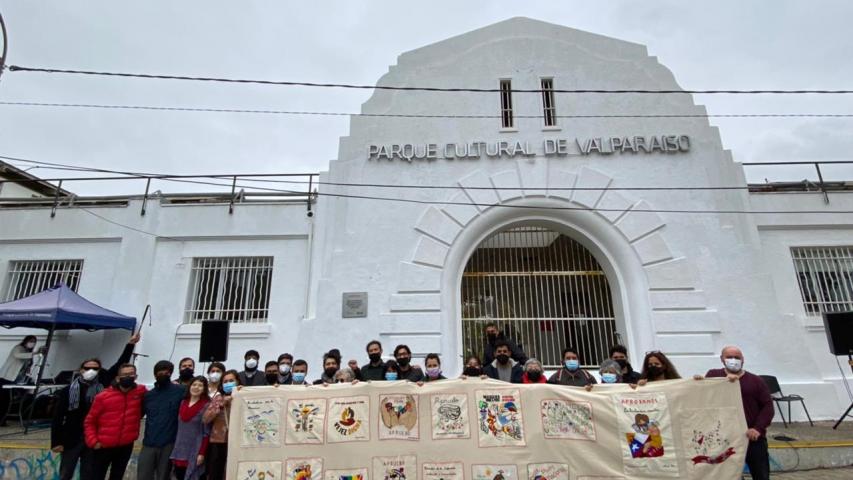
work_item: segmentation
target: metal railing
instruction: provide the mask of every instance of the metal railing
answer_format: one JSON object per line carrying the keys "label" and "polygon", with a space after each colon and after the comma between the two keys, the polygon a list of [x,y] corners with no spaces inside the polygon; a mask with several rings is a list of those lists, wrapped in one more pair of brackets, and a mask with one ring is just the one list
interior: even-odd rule
{"label": "metal railing", "polygon": [[618,340],[609,284],[599,264],[587,249],[569,237],[541,227],[520,227],[500,232],[484,240],[468,261],[462,277],[461,303],[464,353],[482,356],[485,326],[490,322],[496,323],[499,329],[522,345],[527,354],[537,358],[548,368],[558,368],[562,363],[562,350],[569,345],[579,348],[581,364],[587,367],[597,366],[609,353],[609,347]]}
{"label": "metal railing", "polygon": [[273,257],[201,257],[193,259],[190,287],[191,298],[189,307],[186,312],[185,323],[200,323],[205,320],[225,320],[237,323],[264,323],[268,319],[273,263]]}
{"label": "metal railing", "polygon": [[[28,207],[39,206],[52,208],[50,214],[53,218],[59,208],[86,205],[126,204],[130,200],[141,200],[140,216],[146,215],[148,201],[156,199],[173,203],[228,203],[228,214],[232,214],[236,204],[263,201],[281,201],[304,202],[309,213],[316,201],[319,173],[289,174],[260,173],[256,174],[167,175],[136,175],[23,179],[0,179],[0,184],[18,184],[25,187],[31,183],[37,183],[42,187],[47,186],[53,189],[53,197],[0,197],[0,207]],[[73,194],[62,188],[65,184],[81,182],[129,182],[145,183],[141,194],[129,195],[118,195],[86,196]],[[177,184],[222,187],[225,191],[189,193],[163,193],[151,190],[158,184]]]}
{"label": "metal railing", "polygon": [[[783,162],[750,162],[740,163],[744,167],[756,167],[809,165],[814,167],[817,178],[817,182],[813,183],[806,180],[797,183],[804,186],[808,189],[812,184],[815,189],[823,194],[825,204],[829,204],[829,191],[838,187],[846,188],[850,185],[846,182],[825,182],[823,172],[820,165],[853,165],[853,161],[848,161],[805,161]],[[773,191],[780,184],[771,183],[766,184],[749,184],[750,191],[759,192]]]}
{"label": "metal railing", "polygon": [[793,259],[798,276],[798,282],[805,310],[808,315],[820,315],[826,312],[837,312],[853,310],[853,246],[838,246],[836,247],[795,247],[791,249]]}
{"label": "metal railing", "polygon": [[83,266],[83,259],[65,260],[16,260],[10,261],[6,293],[3,301],[5,302],[17,300],[38,293],[62,283],[74,291],[78,289]]}

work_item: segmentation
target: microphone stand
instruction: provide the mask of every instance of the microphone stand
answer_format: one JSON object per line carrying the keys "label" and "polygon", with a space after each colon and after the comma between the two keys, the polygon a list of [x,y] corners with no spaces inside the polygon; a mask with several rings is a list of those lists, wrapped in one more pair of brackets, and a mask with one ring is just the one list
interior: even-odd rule
{"label": "microphone stand", "polygon": [[[853,400],[850,405],[838,420],[833,427],[834,430],[837,429],[844,419],[851,415],[850,414],[851,410],[853,410]],[[853,371],[853,351],[848,352],[848,363]],[[842,378],[846,383],[847,381],[846,377]]]}

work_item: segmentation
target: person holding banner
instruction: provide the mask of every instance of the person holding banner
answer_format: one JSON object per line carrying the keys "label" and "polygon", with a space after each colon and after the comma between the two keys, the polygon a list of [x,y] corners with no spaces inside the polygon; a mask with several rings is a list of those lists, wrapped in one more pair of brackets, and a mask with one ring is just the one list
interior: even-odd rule
{"label": "person holding banner", "polygon": [[597,383],[594,377],[585,370],[580,368],[580,364],[578,351],[573,347],[568,347],[563,350],[563,367],[555,373],[548,379],[548,383],[567,386],[584,387]]}
{"label": "person holding banner", "polygon": [[483,369],[483,373],[490,378],[510,383],[521,383],[524,372],[521,364],[511,357],[511,346],[507,341],[500,340],[495,343],[495,359]]}
{"label": "person holding banner", "polygon": [[659,351],[652,351],[647,353],[644,359],[641,377],[636,385],[643,386],[649,382],[681,378],[673,364],[668,359],[665,354]]}
{"label": "person holding banner", "polygon": [[548,383],[544,375],[542,366],[538,359],[534,358],[529,358],[524,365],[524,372],[522,376],[521,383],[523,384]]}
{"label": "person holding banner", "polygon": [[227,370],[222,377],[220,394],[212,398],[210,404],[204,412],[202,418],[203,423],[210,426],[209,443],[205,462],[206,468],[207,480],[225,480],[225,473],[227,462],[229,416],[231,408],[232,394],[240,383],[238,372],[234,370]]}
{"label": "person holding banner", "polygon": [[726,377],[731,381],[739,381],[744,412],[748,427],[746,434],[749,440],[746,455],[746,461],[753,479],[758,480],[769,479],[769,457],[766,430],[774,416],[774,409],[769,390],[763,380],[758,376],[743,369],[744,357],[740,349],[735,346],[727,346],[721,351],[720,359],[724,367],[720,369],[711,369],[706,373],[705,377]]}

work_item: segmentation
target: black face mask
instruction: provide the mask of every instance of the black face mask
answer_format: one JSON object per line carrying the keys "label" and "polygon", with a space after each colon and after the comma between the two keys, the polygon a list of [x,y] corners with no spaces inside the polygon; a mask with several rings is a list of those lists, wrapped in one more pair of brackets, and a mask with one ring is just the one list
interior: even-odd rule
{"label": "black face mask", "polygon": [[487,338],[490,344],[491,342],[493,345],[496,340],[498,335],[495,333],[491,333],[487,335]]}
{"label": "black face mask", "polygon": [[411,359],[409,358],[404,358],[406,357],[397,359],[397,362],[400,367],[406,368],[409,364]]}
{"label": "black face mask", "polygon": [[333,378],[338,369],[333,367],[329,367],[324,370],[325,375],[329,378]]}
{"label": "black face mask", "polygon": [[647,368],[647,373],[649,378],[653,379],[664,373],[664,369],[660,367],[656,366],[650,366],[648,367]]}
{"label": "black face mask", "polygon": [[527,374],[528,379],[534,382],[539,382],[537,381],[541,378],[542,372],[538,371],[528,371]]}
{"label": "black face mask", "polygon": [[381,353],[373,353],[368,355],[371,362],[372,363],[377,363],[381,361]]}
{"label": "black face mask", "polygon": [[121,388],[127,389],[131,389],[135,387],[136,386],[135,379],[132,377],[123,377],[119,378],[118,383]]}
{"label": "black face mask", "polygon": [[504,354],[501,354],[496,356],[498,363],[502,364],[506,364],[509,360],[509,356]]}
{"label": "black face mask", "polygon": [[160,388],[167,387],[170,383],[170,375],[166,374],[162,374],[164,375],[158,375],[156,378],[156,386]]}
{"label": "black face mask", "polygon": [[625,369],[628,365],[628,363],[626,359],[620,359],[615,361],[619,364],[620,368]]}
{"label": "black face mask", "polygon": [[477,377],[481,375],[482,374],[482,370],[478,367],[469,366],[464,369],[463,373],[467,376],[473,377]]}
{"label": "black face mask", "polygon": [[265,374],[265,377],[268,384],[274,384],[278,382],[278,374],[276,373],[273,373],[269,374]]}
{"label": "black face mask", "polygon": [[193,378],[194,373],[194,369],[192,368],[185,368],[180,371],[179,377],[181,381],[187,381]]}

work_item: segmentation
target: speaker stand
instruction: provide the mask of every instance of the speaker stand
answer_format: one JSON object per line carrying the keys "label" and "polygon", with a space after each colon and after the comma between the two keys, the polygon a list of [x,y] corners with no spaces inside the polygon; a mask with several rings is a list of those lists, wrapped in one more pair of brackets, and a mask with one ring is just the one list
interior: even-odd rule
{"label": "speaker stand", "polygon": [[[849,416],[851,416],[850,413],[853,408],[853,400],[850,405],[847,409],[838,420],[833,427],[834,431],[841,424],[843,420]],[[848,353],[848,363],[853,371],[853,354]],[[847,382],[846,376],[842,379]]]}

